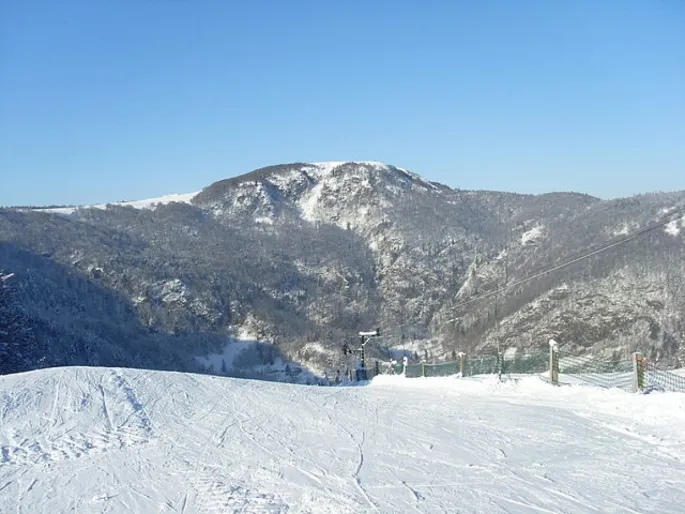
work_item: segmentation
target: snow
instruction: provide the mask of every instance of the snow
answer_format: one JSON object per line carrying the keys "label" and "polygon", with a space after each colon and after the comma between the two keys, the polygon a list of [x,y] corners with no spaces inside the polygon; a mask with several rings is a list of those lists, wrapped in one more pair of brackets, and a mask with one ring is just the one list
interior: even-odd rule
{"label": "snow", "polygon": [[40,212],[54,213],[55,214],[70,215],[74,213],[79,207],[62,207],[58,208],[43,208],[31,209]]}
{"label": "snow", "polygon": [[[138,209],[148,209],[153,208],[157,205],[165,205],[173,202],[184,203],[190,203],[193,198],[200,192],[196,192],[183,194],[171,194],[159,197],[132,201],[112,202],[108,204],[97,204],[81,207],[79,208],[91,208],[106,209],[108,205],[129,206]],[[43,212],[47,212],[68,215],[73,214],[79,207],[65,207],[63,208],[33,209]]]}
{"label": "snow", "polygon": [[518,352],[518,348],[516,347],[510,347],[505,350],[503,355],[504,359],[504,360],[511,361],[515,360]]}
{"label": "snow", "polygon": [[304,194],[297,203],[300,210],[301,216],[305,221],[314,222],[318,220],[321,212],[321,199],[324,189],[333,190],[338,184],[327,182],[324,179],[330,176],[334,169],[348,163],[345,161],[333,161],[329,162],[322,162],[308,163],[313,167],[307,170],[318,182]]}
{"label": "snow", "polygon": [[185,303],[188,293],[188,287],[179,279],[173,279],[171,280],[163,281],[150,285],[149,290],[150,297],[165,303]]}
{"label": "snow", "polygon": [[307,221],[313,222],[318,219],[319,206],[322,193],[323,193],[323,184],[319,183],[312,188],[303,196],[299,202],[299,206],[302,218]]}
{"label": "snow", "polygon": [[227,369],[232,369],[235,359],[244,351],[249,349],[254,345],[254,341],[234,340],[233,339],[225,345],[223,351],[220,353],[213,353],[200,357],[196,357],[196,360],[209,371],[215,373],[220,371],[224,362]]}
{"label": "snow", "polygon": [[275,185],[278,189],[283,190],[287,189],[292,182],[297,182],[303,179],[303,175],[299,169],[291,169],[285,173],[273,173],[268,177],[268,181]]}
{"label": "snow", "polygon": [[627,224],[623,224],[621,228],[617,229],[612,232],[612,236],[628,235],[629,233],[629,228]]}
{"label": "snow", "polygon": [[[317,378],[311,371],[304,368],[298,363],[285,360],[276,352],[271,363],[265,364],[263,357],[258,357],[260,348],[262,352],[266,352],[271,343],[261,341],[246,329],[242,327],[238,332],[238,337],[230,337],[220,353],[211,353],[203,356],[195,357],[196,362],[202,366],[207,372],[219,374],[224,373],[231,374],[244,373],[240,376],[257,376],[270,380],[297,383],[317,383]],[[235,362],[243,356],[242,362]],[[247,356],[247,361],[243,358]]]}
{"label": "snow", "polygon": [[[147,199],[143,200],[133,201],[118,202],[117,205],[126,206],[130,206],[138,209],[151,208],[155,205],[165,205],[173,202],[184,203],[190,203],[191,201],[199,192],[200,191],[184,194],[172,194],[160,197]],[[106,208],[106,204],[101,204],[93,207],[102,208]]]}
{"label": "snow", "polygon": [[[409,188],[418,188],[423,191],[437,190],[438,188],[418,175],[402,168],[398,168],[378,161],[332,161],[308,163],[304,169],[314,180],[314,185],[301,196],[297,202],[302,219],[309,222],[322,221],[326,218],[327,211],[326,206],[321,204],[325,193],[326,198],[339,197],[349,193],[350,183],[353,184],[351,195],[362,191],[372,191],[374,187],[374,181],[369,178],[380,173],[392,179],[385,183],[384,188],[392,196],[402,195]],[[337,216],[335,222],[339,227],[346,228],[349,221],[353,227],[358,220],[355,212],[348,216]],[[384,195],[376,196],[376,207],[383,209],[392,207],[391,199]],[[344,165],[352,165],[345,172],[343,176],[333,176],[334,170]],[[331,218],[325,220],[331,223]]]}
{"label": "snow", "polygon": [[543,236],[543,225],[537,225],[529,230],[525,232],[521,235],[521,243],[524,245],[535,241]]}
{"label": "snow", "polygon": [[412,172],[404,168],[396,167],[396,169],[408,176],[414,183],[418,182],[425,188],[433,190],[437,190],[439,188],[435,184],[423,178],[422,176]]}
{"label": "snow", "polygon": [[670,235],[674,237],[678,236],[680,232],[680,226],[679,222],[685,225],[685,217],[681,220],[675,219],[665,225],[665,232]]}
{"label": "snow", "polygon": [[[335,362],[341,350],[328,347],[319,342],[309,342],[304,344],[298,352],[298,360],[307,363],[307,368],[313,373],[323,377],[328,375],[331,371],[327,368],[326,363]],[[323,365],[318,364],[323,362]]]}
{"label": "snow", "polygon": [[368,166],[379,168],[388,168],[387,164],[377,161],[329,161],[325,162],[320,162],[308,163],[317,168],[318,173],[322,176],[326,176],[330,174],[334,169],[345,164],[352,164]]}
{"label": "snow", "polygon": [[46,512],[309,513],[476,512],[483,513],[682,512],[685,489],[685,395],[672,393],[633,394],[582,387],[551,387],[533,376],[502,384],[490,379],[406,379],[399,377],[378,377],[367,387],[311,387],[168,372],[76,367],[42,370],[0,378],[0,512]]}
{"label": "snow", "polygon": [[388,165],[382,162],[378,161],[358,161],[358,163],[364,165],[383,169],[388,168]]}
{"label": "snow", "polygon": [[333,161],[329,162],[321,162],[309,163],[315,167],[314,174],[319,178],[324,177],[330,175],[333,170],[342,165],[347,163],[344,161]]}

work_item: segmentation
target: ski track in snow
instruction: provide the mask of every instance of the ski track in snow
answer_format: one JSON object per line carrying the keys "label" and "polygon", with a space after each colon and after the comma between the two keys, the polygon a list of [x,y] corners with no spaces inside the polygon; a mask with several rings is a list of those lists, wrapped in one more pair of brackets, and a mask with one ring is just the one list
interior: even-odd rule
{"label": "ski track in snow", "polygon": [[76,367],[44,370],[0,377],[0,512],[5,513],[289,513],[486,513],[681,512],[685,496],[685,394],[656,393],[642,396],[575,386],[554,388],[533,377],[502,385],[486,380],[380,378],[367,387],[324,388],[155,371]]}

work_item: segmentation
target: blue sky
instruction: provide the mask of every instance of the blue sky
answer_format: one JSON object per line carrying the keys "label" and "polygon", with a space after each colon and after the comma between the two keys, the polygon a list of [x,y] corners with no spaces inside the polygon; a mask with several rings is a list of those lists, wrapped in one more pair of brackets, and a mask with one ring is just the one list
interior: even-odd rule
{"label": "blue sky", "polygon": [[65,0],[0,0],[0,204],[86,203],[140,198],[197,190],[217,180],[279,162],[335,160],[378,160],[398,165],[454,187],[537,193],[564,190],[585,192],[607,198],[661,190],[685,189],[685,0],[571,0],[375,1]]}

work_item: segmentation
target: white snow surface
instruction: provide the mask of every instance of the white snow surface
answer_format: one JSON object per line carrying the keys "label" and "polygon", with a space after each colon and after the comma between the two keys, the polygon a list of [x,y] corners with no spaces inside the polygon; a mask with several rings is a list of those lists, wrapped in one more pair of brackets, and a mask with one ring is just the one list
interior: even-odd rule
{"label": "white snow surface", "polygon": [[665,225],[665,232],[670,235],[674,237],[678,236],[681,230],[681,226],[685,226],[685,216],[681,219],[675,219]]}
{"label": "white snow surface", "polygon": [[244,351],[247,350],[256,344],[256,340],[247,340],[231,339],[225,346],[222,353],[213,353],[200,357],[196,357],[196,361],[212,372],[218,372],[221,370],[223,363],[229,369],[233,369],[235,359]]}
{"label": "white snow surface", "polygon": [[544,227],[541,225],[536,225],[536,226],[525,232],[521,235],[521,243],[524,245],[537,240],[541,238],[544,234]]}
{"label": "white snow surface", "polygon": [[312,387],[168,372],[106,368],[71,367],[50,369],[0,377],[0,512],[25,513],[367,513],[496,513],[681,512],[685,499],[685,395],[673,393],[634,394],[574,386],[553,388],[533,376],[502,384],[490,379],[405,379],[401,377],[378,377],[367,387]]}
{"label": "white snow surface", "polygon": [[[200,192],[196,192],[183,194],[171,194],[159,197],[140,200],[115,202],[111,202],[108,204],[97,204],[80,207],[81,208],[91,208],[106,209],[108,205],[129,206],[138,209],[148,209],[153,208],[157,205],[165,205],[173,202],[184,203],[190,203],[193,198]],[[69,215],[74,213],[79,207],[65,207],[61,208],[35,209],[44,212]]]}
{"label": "white snow surface", "polygon": [[317,220],[319,214],[321,197],[323,190],[323,185],[320,183],[316,185],[305,194],[299,202],[302,218],[307,221],[313,222]]}
{"label": "white snow surface", "polygon": [[324,162],[314,162],[309,164],[315,167],[319,173],[323,176],[330,174],[334,169],[345,164],[360,165],[372,166],[379,168],[386,168],[389,166],[383,162],[375,161],[328,161]]}
{"label": "white snow surface", "polygon": [[330,174],[334,169],[346,163],[345,161],[332,161],[328,162],[320,162],[308,163],[315,167],[314,174],[320,177],[326,176]]}

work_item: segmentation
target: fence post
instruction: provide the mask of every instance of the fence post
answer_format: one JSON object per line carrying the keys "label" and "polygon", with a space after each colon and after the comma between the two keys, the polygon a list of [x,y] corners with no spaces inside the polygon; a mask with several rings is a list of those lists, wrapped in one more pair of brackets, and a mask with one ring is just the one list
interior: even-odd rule
{"label": "fence post", "polygon": [[463,352],[459,352],[458,356],[459,358],[459,372],[462,379],[465,375],[465,364],[466,354]]}
{"label": "fence post", "polygon": [[421,363],[421,376],[424,377],[426,376],[425,371],[425,361],[422,360]]}
{"label": "fence post", "polygon": [[633,355],[633,392],[644,392],[645,373],[644,356],[639,352],[634,352]]}
{"label": "fence post", "polygon": [[558,346],[557,342],[550,338],[549,344],[550,348],[549,361],[549,377],[551,385],[558,385],[559,381],[559,367]]}

